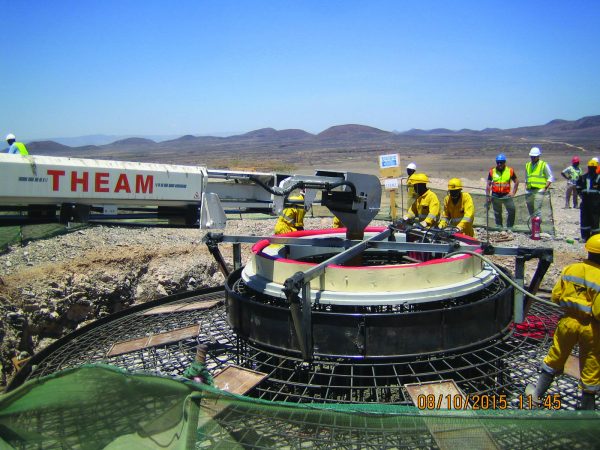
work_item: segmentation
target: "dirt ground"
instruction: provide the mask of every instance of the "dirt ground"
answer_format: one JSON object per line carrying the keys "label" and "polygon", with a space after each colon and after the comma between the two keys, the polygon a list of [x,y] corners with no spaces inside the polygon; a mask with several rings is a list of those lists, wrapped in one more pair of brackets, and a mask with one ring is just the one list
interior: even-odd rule
{"label": "dirt ground", "polygon": [[[91,229],[11,248],[0,256],[0,314],[3,320],[0,326],[2,361],[5,375],[10,375],[11,370],[5,370],[11,358],[23,352],[37,351],[65,333],[83,325],[89,321],[139,302],[180,291],[222,284],[224,280],[202,242],[200,230],[130,229],[96,227]],[[570,155],[550,159],[557,181],[554,186],[556,236],[532,242],[527,235],[504,236],[477,230],[480,240],[489,238],[492,244],[507,246],[549,246],[555,249],[554,261],[541,287],[549,291],[555,282],[562,267],[585,257],[583,245],[577,241],[567,242],[578,235],[578,210],[562,208],[565,186],[559,172],[569,163]],[[432,186],[444,189],[448,178],[457,176],[474,189],[483,189],[488,170],[495,161],[487,157],[427,154],[422,160],[418,155],[401,155],[402,165],[413,162],[432,178]],[[378,155],[374,153],[372,158],[350,159],[314,166],[305,163],[297,173],[314,174],[315,168],[378,174]],[[227,234],[270,235],[275,219],[260,221],[239,220],[228,224]],[[525,158],[513,159],[509,161],[523,180]],[[307,228],[329,227],[329,219],[309,219]],[[530,277],[535,266],[533,261],[526,266]],[[23,319],[28,325],[27,333],[22,332]]]}

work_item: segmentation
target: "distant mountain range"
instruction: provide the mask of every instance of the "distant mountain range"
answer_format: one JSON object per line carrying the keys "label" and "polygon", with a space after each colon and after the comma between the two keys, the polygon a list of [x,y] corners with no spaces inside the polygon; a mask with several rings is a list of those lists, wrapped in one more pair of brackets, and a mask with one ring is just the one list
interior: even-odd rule
{"label": "distant mountain range", "polygon": [[400,151],[408,149],[429,152],[455,151],[459,149],[474,151],[502,147],[507,151],[524,148],[536,142],[544,145],[544,150],[558,151],[575,146],[595,150],[600,144],[600,114],[571,121],[556,119],[542,125],[506,129],[490,128],[479,130],[464,129],[456,131],[445,129],[422,130],[414,129],[403,132],[391,132],[368,126],[353,124],[333,126],[317,134],[312,134],[300,129],[276,130],[272,128],[265,128],[242,134],[224,137],[187,135],[161,141],[137,137],[129,137],[101,145],[68,146],[54,141],[36,141],[26,144],[31,154],[145,161],[183,163],[197,163],[200,159],[204,162],[208,160],[219,162],[224,166],[228,166],[228,160],[242,158],[247,162],[253,158],[258,160],[273,159],[285,160],[293,163],[295,157],[322,159],[332,154],[350,154],[363,151],[378,150]]}

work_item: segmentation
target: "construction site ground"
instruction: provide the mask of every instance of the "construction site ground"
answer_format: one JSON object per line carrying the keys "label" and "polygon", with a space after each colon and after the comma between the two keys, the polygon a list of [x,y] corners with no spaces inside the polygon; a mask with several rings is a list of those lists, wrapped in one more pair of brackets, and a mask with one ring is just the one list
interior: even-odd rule
{"label": "construction site ground", "polygon": [[[129,228],[123,227],[93,226],[60,236],[11,246],[0,258],[0,314],[3,318],[0,333],[0,347],[4,381],[14,373],[12,360],[40,350],[56,339],[91,321],[135,304],[182,291],[221,285],[224,279],[202,241],[204,232],[196,229]],[[553,193],[555,236],[543,234],[541,240],[534,241],[525,233],[487,232],[483,227],[476,230],[479,239],[501,246],[542,246],[554,248],[554,261],[542,284],[542,290],[549,291],[556,281],[561,268],[586,256],[583,246],[578,240],[579,210],[563,208],[565,183],[561,180],[554,185]],[[276,219],[252,220],[242,218],[228,221],[225,233],[235,235],[271,235]],[[304,221],[307,229],[329,228],[331,223],[331,218],[308,218]],[[499,262],[512,270],[515,261],[510,258],[495,258]],[[463,180],[466,186],[485,186],[484,180]],[[527,263],[527,278],[535,271],[536,260]],[[443,188],[446,180],[432,179],[432,186]],[[224,256],[230,260],[230,247],[223,245]],[[243,259],[248,257],[250,246],[244,246]],[[376,221],[373,225],[386,225],[390,222]]]}

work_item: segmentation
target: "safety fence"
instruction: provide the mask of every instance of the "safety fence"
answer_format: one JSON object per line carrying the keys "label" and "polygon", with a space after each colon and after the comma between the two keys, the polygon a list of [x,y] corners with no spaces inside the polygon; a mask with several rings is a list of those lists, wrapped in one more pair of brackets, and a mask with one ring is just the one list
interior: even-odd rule
{"label": "safety fence", "polygon": [[87,225],[81,224],[71,224],[68,226],[55,223],[49,224],[28,225],[18,226],[6,226],[0,227],[0,251],[4,251],[8,246],[19,243],[22,244],[33,240],[44,239],[63,234],[80,229]]}
{"label": "safety fence", "polygon": [[527,410],[519,408],[508,410],[504,404],[488,402],[486,408],[446,408],[442,405],[424,403],[422,407],[382,404],[363,404],[315,403],[295,404],[254,399],[233,394],[181,379],[165,378],[148,374],[133,374],[113,367],[96,365],[70,369],[29,382],[7,394],[0,395],[0,448],[155,448],[178,449],[211,448],[235,449],[250,448],[484,448],[511,449],[554,448],[598,448],[600,444],[598,429],[600,413],[593,411],[572,411],[548,409]]}
{"label": "safety fence", "polygon": [[[470,194],[473,200],[475,210],[474,227],[487,228],[491,231],[501,231],[509,227],[507,220],[507,207],[511,208],[514,204],[514,223],[511,229],[516,232],[528,233],[531,229],[530,220],[527,204],[527,197],[524,193],[513,198],[495,198],[489,203],[483,189],[474,189],[463,189]],[[540,197],[541,205],[541,231],[551,235],[555,234],[551,193],[549,192]],[[414,199],[410,197],[405,187],[401,187],[395,194],[396,218],[401,219],[411,205]],[[390,191],[383,191],[380,212],[375,218],[379,220],[391,220],[391,212]],[[319,205],[314,205],[310,214],[314,217],[327,217],[332,215],[328,209]],[[444,199],[448,191],[431,188],[440,202],[440,211],[443,207]],[[501,209],[501,223],[496,223],[494,209]]]}
{"label": "safety fence", "polygon": [[[527,194],[522,194],[514,197],[494,198],[489,202],[483,190],[468,189],[464,189],[464,192],[468,192],[472,197],[475,208],[475,213],[474,226],[477,227],[487,228],[491,231],[497,231],[510,227],[507,222],[508,214],[507,209],[514,205],[514,224],[511,228],[515,231],[520,232],[528,232],[531,228],[530,221],[530,217],[527,205]],[[542,231],[551,235],[555,235],[551,190],[544,195],[539,197],[541,204],[541,217]],[[396,207],[405,211],[412,205],[412,199],[406,194],[399,199],[396,194]],[[431,189],[437,196],[440,202],[440,206],[443,208],[444,199],[447,194],[447,190]],[[495,216],[495,209],[501,211],[500,223],[496,223]],[[389,206],[389,191],[384,196]],[[386,213],[386,208],[382,206],[382,213]],[[388,205],[387,211],[391,210]],[[400,203],[403,199],[404,203]]]}
{"label": "safety fence", "polygon": [[[482,190],[470,189],[464,189],[472,195],[475,208],[475,214],[474,227],[487,228],[491,231],[499,231],[510,226],[507,222],[507,207],[514,203],[514,212],[515,220],[512,231],[527,233],[530,229],[530,220],[526,202],[526,194],[518,195],[513,198],[495,199],[490,204]],[[19,242],[23,243],[33,240],[47,238],[79,229],[87,225],[77,224],[72,224],[68,226],[54,223],[48,224],[0,227],[0,251],[5,250],[8,246]],[[551,196],[550,191],[541,198],[541,215],[542,231],[551,235],[555,234]],[[401,187],[395,194],[395,201],[397,218],[401,218],[411,205],[413,200],[409,196],[405,187]],[[380,213],[375,218],[379,220],[391,220],[390,191],[383,191]],[[331,217],[331,213],[326,207],[316,204],[311,209],[309,215],[313,217]],[[439,189],[431,189],[437,196],[442,207],[447,192]],[[501,208],[502,224],[496,224],[494,208]],[[248,215],[234,214],[229,214],[228,219],[238,219],[249,218]],[[253,214],[250,218],[257,219],[272,218],[265,214]]]}

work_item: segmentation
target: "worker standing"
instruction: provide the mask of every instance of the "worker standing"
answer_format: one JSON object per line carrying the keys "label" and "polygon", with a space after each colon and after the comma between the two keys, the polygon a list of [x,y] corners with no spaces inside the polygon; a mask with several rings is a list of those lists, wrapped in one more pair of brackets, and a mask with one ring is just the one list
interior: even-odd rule
{"label": "worker standing", "polygon": [[577,184],[577,193],[581,196],[580,217],[580,230],[581,238],[584,242],[592,235],[600,233],[600,174],[597,173],[598,163],[592,158],[587,164],[588,172],[580,177]]}
{"label": "worker standing", "polygon": [[560,278],[552,290],[552,301],[562,307],[564,314],[558,322],[554,335],[552,346],[541,364],[541,373],[535,386],[529,384],[526,388],[526,394],[531,396],[532,401],[539,405],[542,397],[548,389],[555,376],[563,372],[565,364],[574,346],[578,343],[581,376],[580,385],[582,392],[578,409],[591,410],[595,409],[595,395],[600,389],[600,321],[600,242],[600,235],[595,235],[587,241],[585,248],[588,252],[588,259],[581,262],[569,265],[562,270]]}
{"label": "worker standing", "polygon": [[[519,185],[519,181],[514,171],[514,169],[506,165],[506,156],[501,153],[496,156],[496,166],[489,170],[486,191],[487,202],[492,204],[496,226],[502,229],[503,225],[502,206],[507,210],[507,230],[511,231],[514,226],[515,218],[515,205],[513,199],[518,190]],[[511,181],[512,183],[512,191],[511,188]]]}
{"label": "worker standing", "polygon": [[451,178],[448,183],[448,194],[444,200],[444,205],[439,226],[439,228],[444,228],[449,225],[459,229],[461,233],[469,236],[474,237],[474,231],[473,226],[475,209],[471,195],[467,193],[462,192],[462,181],[458,178]]}
{"label": "worker standing", "polygon": [[541,219],[541,214],[542,204],[544,197],[551,185],[554,179],[551,169],[548,163],[540,159],[541,151],[538,147],[532,147],[529,153],[530,161],[526,163],[526,203],[530,218],[537,217]]}
{"label": "worker standing", "polygon": [[29,154],[27,150],[25,145],[21,142],[17,142],[14,134],[11,133],[6,136],[6,140],[9,146],[7,153],[12,154],[16,154],[27,155]]}
{"label": "worker standing", "polygon": [[274,234],[281,234],[296,231],[304,230],[304,217],[306,212],[304,204],[304,191],[299,194],[286,198],[283,209],[275,225]]}
{"label": "worker standing", "polygon": [[420,173],[414,173],[408,180],[408,188],[414,190],[416,198],[407,212],[406,216],[404,216],[404,220],[409,221],[418,220],[421,226],[430,228],[438,224],[440,213],[440,203],[435,193],[427,188],[427,184],[429,180],[426,174]]}
{"label": "worker standing", "polygon": [[407,165],[406,170],[408,178],[410,178],[416,171],[417,167],[415,163],[413,162],[412,162]]}
{"label": "worker standing", "polygon": [[565,207],[567,210],[572,196],[573,209],[578,207],[577,181],[582,175],[582,170],[579,165],[580,164],[580,160],[578,156],[574,156],[571,161],[571,165],[564,169],[561,174],[567,181],[567,186],[565,200]]}

